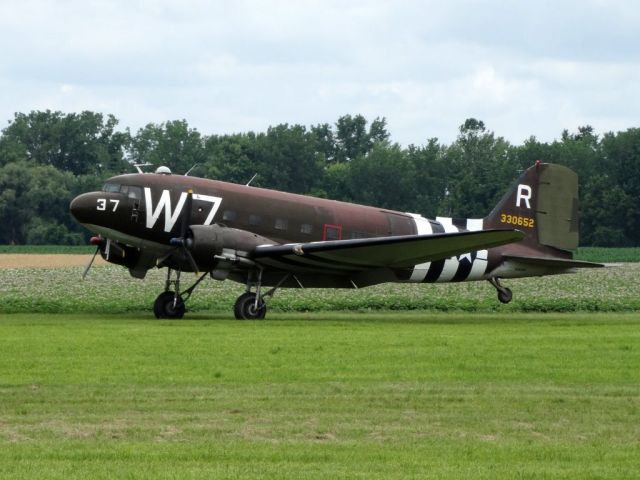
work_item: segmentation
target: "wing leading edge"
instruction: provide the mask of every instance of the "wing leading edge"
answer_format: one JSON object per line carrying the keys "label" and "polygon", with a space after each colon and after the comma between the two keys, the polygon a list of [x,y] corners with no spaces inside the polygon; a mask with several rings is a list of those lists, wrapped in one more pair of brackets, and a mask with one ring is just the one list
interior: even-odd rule
{"label": "wing leading edge", "polygon": [[303,258],[321,260],[329,270],[339,270],[358,271],[382,267],[399,268],[408,268],[422,263],[444,259],[467,252],[485,249],[519,241],[524,238],[524,234],[518,230],[508,229],[494,229],[490,230],[422,235],[414,235],[331,241],[278,245],[264,245],[256,247],[251,257],[259,262],[269,263],[269,260],[288,260],[295,261]]}

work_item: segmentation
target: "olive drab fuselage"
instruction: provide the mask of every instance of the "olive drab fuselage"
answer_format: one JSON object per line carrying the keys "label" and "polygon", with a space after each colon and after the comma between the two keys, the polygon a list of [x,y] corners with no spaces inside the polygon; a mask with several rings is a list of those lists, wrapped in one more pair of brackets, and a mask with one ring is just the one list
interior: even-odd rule
{"label": "olive drab fuselage", "polygon": [[[570,249],[577,247],[577,176],[565,167],[539,163],[525,171],[488,217],[468,219],[441,217],[429,219],[421,215],[187,176],[143,173],[117,176],[108,180],[102,191],[81,194],[71,204],[71,212],[76,219],[101,238],[101,255],[111,246],[107,260],[126,266],[134,276],[142,277],[149,268],[166,266],[178,271],[196,270],[211,273],[214,278],[236,280],[250,285],[259,273],[259,285],[285,287],[359,287],[384,282],[455,282],[486,279],[499,284],[497,279],[568,272],[584,264],[572,260]],[[448,236],[461,244],[452,249],[456,254],[441,258],[429,254],[430,249],[425,242],[425,256],[417,252],[416,257],[430,260],[408,265],[404,262],[390,260],[386,264],[364,261],[361,252],[371,252],[372,257],[386,258],[400,240],[414,246],[416,241]],[[493,240],[475,239],[490,231],[518,231],[519,238]],[[464,249],[465,241],[470,245],[499,245],[491,248]],[[323,250],[315,255],[305,252],[311,247]],[[466,235],[469,240],[459,240]]]}

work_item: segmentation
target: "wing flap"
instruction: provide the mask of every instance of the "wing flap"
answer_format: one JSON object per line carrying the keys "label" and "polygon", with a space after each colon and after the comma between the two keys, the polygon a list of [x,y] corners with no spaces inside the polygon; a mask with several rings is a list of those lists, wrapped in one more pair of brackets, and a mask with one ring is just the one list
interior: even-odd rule
{"label": "wing flap", "polygon": [[550,267],[568,268],[601,268],[605,266],[604,264],[568,259],[544,257],[508,255],[503,255],[504,260],[505,259],[511,260],[526,264]]}
{"label": "wing flap", "polygon": [[482,231],[447,233],[428,235],[414,235],[360,239],[316,242],[300,244],[272,245],[258,246],[251,255],[256,261],[281,258],[291,261],[312,259],[326,264],[327,269],[340,267],[354,271],[383,267],[398,268],[407,268],[425,262],[440,260],[472,251],[485,249],[518,241],[525,237],[519,230],[505,229],[495,229]]}

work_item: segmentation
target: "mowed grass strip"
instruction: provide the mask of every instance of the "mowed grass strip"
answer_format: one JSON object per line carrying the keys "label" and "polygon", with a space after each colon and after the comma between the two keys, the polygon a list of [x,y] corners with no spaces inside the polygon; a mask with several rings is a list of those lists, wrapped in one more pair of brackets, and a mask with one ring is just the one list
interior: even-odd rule
{"label": "mowed grass strip", "polygon": [[2,315],[0,326],[0,478],[434,478],[632,478],[640,469],[640,321],[635,314],[428,314],[413,312],[374,314],[278,314],[263,322],[236,322],[223,315],[198,314],[185,321],[155,321],[143,316],[75,315]]}

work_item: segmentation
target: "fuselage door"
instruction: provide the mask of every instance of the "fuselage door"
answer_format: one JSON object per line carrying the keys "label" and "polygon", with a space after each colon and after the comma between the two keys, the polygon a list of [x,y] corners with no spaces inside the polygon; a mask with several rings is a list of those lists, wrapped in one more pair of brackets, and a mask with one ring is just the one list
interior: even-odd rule
{"label": "fuselage door", "polygon": [[143,221],[144,213],[144,204],[142,201],[142,191],[141,187],[133,186],[129,186],[125,187],[120,191],[127,190],[123,192],[127,195],[128,206],[130,211],[131,216],[130,217],[132,222],[136,224]]}

